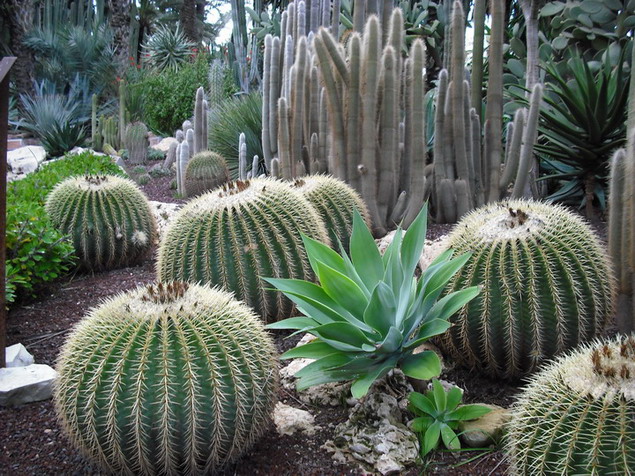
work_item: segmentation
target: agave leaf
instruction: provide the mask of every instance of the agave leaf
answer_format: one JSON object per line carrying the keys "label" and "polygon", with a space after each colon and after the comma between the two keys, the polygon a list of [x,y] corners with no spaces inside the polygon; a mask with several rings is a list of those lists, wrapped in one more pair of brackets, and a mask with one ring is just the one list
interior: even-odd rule
{"label": "agave leaf", "polygon": [[432,337],[442,334],[451,327],[451,323],[446,320],[435,318],[427,321],[419,327],[419,329],[415,334],[414,340],[410,341],[406,344],[406,349],[414,348],[427,341]]}
{"label": "agave leaf", "polygon": [[339,243],[340,253],[344,262],[345,268],[345,272],[344,274],[354,281],[360,288],[364,293],[368,299],[370,299],[373,288],[368,288],[367,283],[363,280],[355,266],[350,259],[346,253],[340,241]]}
{"label": "agave leaf", "polygon": [[421,432],[421,433],[425,432],[430,425],[435,421],[433,417],[427,416],[419,417],[412,420],[410,424],[411,429],[416,432]]}
{"label": "agave leaf", "polygon": [[317,263],[318,274],[322,288],[330,298],[348,311],[354,316],[359,319],[363,319],[364,312],[368,304],[368,300],[365,294],[355,282],[345,275],[330,267],[320,262]]}
{"label": "agave leaf", "polygon": [[351,392],[354,398],[361,398],[366,395],[372,383],[386,374],[394,367],[394,362],[388,362],[383,365],[369,371],[354,381],[351,388]]}
{"label": "agave leaf", "polygon": [[409,401],[414,408],[414,413],[420,415],[423,413],[431,416],[436,417],[438,413],[433,401],[426,395],[422,394],[418,392],[411,392],[408,397]]}
{"label": "agave leaf", "polygon": [[440,429],[441,425],[438,421],[434,421],[428,428],[424,436],[423,442],[422,455],[424,456],[437,447],[440,435]]}
{"label": "agave leaf", "polygon": [[404,337],[397,327],[391,326],[387,334],[384,339],[379,346],[377,350],[383,353],[390,353],[394,352],[399,349],[402,345]]}
{"label": "agave leaf", "polygon": [[447,449],[454,450],[460,449],[461,447],[460,441],[458,437],[454,431],[446,424],[441,424],[440,429],[442,440]]}
{"label": "agave leaf", "polygon": [[460,388],[456,387],[451,387],[453,388],[449,389],[446,396],[447,400],[446,406],[448,410],[452,410],[456,408],[461,401],[463,393]]}
{"label": "agave leaf", "polygon": [[364,313],[364,322],[374,329],[383,336],[386,335],[394,321],[393,317],[396,313],[397,305],[395,296],[390,287],[385,282],[380,282],[374,289],[367,307]]}
{"label": "agave leaf", "polygon": [[298,371],[295,375],[296,378],[302,378],[310,375],[314,373],[338,368],[351,360],[351,357],[340,352],[337,352],[323,357],[309,364]]}
{"label": "agave leaf", "polygon": [[428,207],[426,203],[421,210],[404,235],[401,248],[401,259],[404,276],[404,280],[406,280],[414,275],[414,272],[422,253],[424,247],[427,225],[427,215]]}
{"label": "agave leaf", "polygon": [[378,248],[369,230],[358,211],[355,209],[353,219],[353,227],[350,242],[350,248],[351,260],[360,277],[365,284],[368,290],[372,290],[382,278],[384,273],[384,268]]}
{"label": "agave leaf", "polygon": [[309,260],[312,269],[317,276],[318,274],[318,261],[336,270],[341,273],[346,274],[346,268],[343,260],[341,256],[328,246],[321,242],[302,234],[302,238]]}
{"label": "agave leaf", "polygon": [[484,415],[490,412],[492,410],[489,408],[481,405],[473,404],[468,405],[464,405],[451,412],[447,416],[448,420],[463,421],[473,420],[479,418]]}
{"label": "agave leaf", "polygon": [[439,359],[435,352],[427,350],[418,354],[412,354],[407,357],[400,363],[400,367],[404,374],[410,377],[425,380],[440,376],[441,370],[441,364]]}
{"label": "agave leaf", "polygon": [[348,380],[354,376],[352,376],[338,372],[326,371],[317,371],[317,370],[298,378],[296,385],[297,390],[301,391],[313,386],[326,383],[337,382]]}
{"label": "agave leaf", "polygon": [[436,407],[439,412],[444,412],[446,409],[446,394],[444,389],[440,382],[436,378],[432,382],[432,394]]}
{"label": "agave leaf", "polygon": [[280,359],[304,358],[317,359],[324,357],[324,356],[333,354],[336,350],[326,343],[318,339],[303,345],[290,349],[280,356]]}
{"label": "agave leaf", "polygon": [[438,319],[447,320],[455,313],[471,300],[478,295],[480,291],[477,286],[467,288],[457,291],[445,296],[434,305],[426,317],[429,319]]}
{"label": "agave leaf", "polygon": [[424,271],[424,276],[428,273],[433,273],[428,282],[426,288],[426,292],[432,292],[440,288],[444,288],[452,277],[465,265],[471,256],[471,253],[465,253],[460,256],[454,258],[449,261],[442,264],[433,271],[429,268]]}
{"label": "agave leaf", "polygon": [[323,340],[333,346],[337,344],[339,349],[343,346],[348,348],[352,351],[362,351],[362,345],[371,343],[368,337],[356,326],[347,322],[334,322],[317,326],[311,329],[311,333],[318,336]]}
{"label": "agave leaf", "polygon": [[298,330],[309,329],[320,325],[320,323],[313,318],[305,317],[293,317],[269,324],[265,327],[268,329],[294,329]]}

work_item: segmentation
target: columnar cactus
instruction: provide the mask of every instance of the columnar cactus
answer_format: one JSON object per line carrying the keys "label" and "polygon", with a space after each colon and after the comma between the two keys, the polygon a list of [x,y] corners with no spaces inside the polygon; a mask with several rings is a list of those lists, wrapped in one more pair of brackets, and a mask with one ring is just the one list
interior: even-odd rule
{"label": "columnar cactus", "polygon": [[542,362],[597,336],[612,314],[615,289],[615,279],[605,251],[590,227],[563,207],[530,201],[518,200],[487,205],[468,214],[457,224],[447,244],[457,254],[472,252],[470,260],[454,277],[447,288],[449,292],[473,285],[482,286],[481,293],[456,315],[452,319],[454,325],[442,337],[439,343],[456,361],[494,376],[505,378],[518,378],[535,370]]}
{"label": "columnar cactus", "polygon": [[101,132],[103,139],[103,145],[108,144],[117,151],[120,145],[118,127],[117,123],[117,119],[113,116],[109,116],[104,118],[102,117],[100,121]]}
{"label": "columnar cactus", "polygon": [[289,185],[269,178],[247,181],[234,181],[193,200],[180,210],[168,226],[158,252],[157,273],[161,281],[174,281],[203,282],[221,286],[252,307],[264,318],[269,321],[290,317],[294,305],[280,293],[269,289],[267,285],[260,277],[290,278],[312,280],[313,276],[301,238],[301,233],[328,244],[328,236],[324,225],[315,209],[301,194]]}
{"label": "columnar cactus", "polygon": [[55,226],[63,232],[71,236],[75,250],[85,268],[93,270],[111,269],[130,265],[136,263],[148,254],[157,236],[155,220],[146,197],[132,181],[117,176],[80,176],[69,178],[57,185],[49,194],[46,204],[46,210]]}
{"label": "columnar cactus", "polygon": [[207,130],[205,122],[205,118],[207,114],[204,97],[205,93],[203,87],[199,87],[196,92],[195,101],[194,114],[193,118],[194,122],[193,126],[194,134],[193,138],[194,142],[194,146],[192,154],[196,154],[203,151],[207,150]]}
{"label": "columnar cactus", "polygon": [[185,192],[187,197],[193,197],[210,190],[216,188],[229,180],[229,171],[225,159],[219,154],[209,151],[195,154],[188,163],[185,173]]}
{"label": "columnar cactus", "polygon": [[370,227],[370,220],[366,206],[360,195],[351,187],[344,182],[333,177],[322,175],[309,175],[304,177],[296,179],[293,184],[311,203],[319,213],[325,224],[333,247],[337,249],[339,240],[347,252],[352,229],[354,210],[357,210]]}
{"label": "columnar cactus", "polygon": [[91,312],[74,330],[65,344],[57,363],[58,378],[54,394],[57,413],[66,432],[74,444],[113,473],[153,475],[211,474],[242,455],[267,428],[267,422],[276,400],[277,372],[274,346],[258,318],[248,307],[234,299],[229,293],[203,286],[184,283],[150,284],[113,297]]}
{"label": "columnar cactus", "polygon": [[552,363],[533,378],[512,409],[512,418],[508,428],[507,447],[510,457],[510,473],[516,475],[558,474],[619,475],[634,474],[635,468],[635,337],[620,336],[609,341],[593,342]]}
{"label": "columnar cactus", "polygon": [[148,160],[148,148],[149,144],[148,139],[148,130],[145,124],[141,122],[135,122],[130,124],[126,127],[125,134],[124,145],[128,152],[128,157],[131,164],[145,164]]}

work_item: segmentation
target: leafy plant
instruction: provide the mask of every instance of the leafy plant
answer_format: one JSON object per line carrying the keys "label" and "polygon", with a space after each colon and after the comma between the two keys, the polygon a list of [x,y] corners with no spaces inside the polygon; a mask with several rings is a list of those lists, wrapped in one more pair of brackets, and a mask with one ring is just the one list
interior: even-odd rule
{"label": "leafy plant", "polygon": [[150,65],[160,71],[166,70],[177,71],[187,63],[193,52],[195,44],[189,41],[178,25],[174,30],[161,24],[142,47],[147,54],[148,61]]}
{"label": "leafy plant", "polygon": [[462,389],[454,387],[446,391],[437,379],[432,379],[432,390],[424,394],[413,392],[409,395],[409,409],[416,417],[411,422],[411,428],[419,435],[421,450],[421,456],[425,457],[429,452],[437,448],[440,439],[448,450],[457,450],[461,448],[461,443],[455,431],[461,421],[469,421],[480,417],[490,412],[489,408],[477,404],[459,406],[463,396]]}
{"label": "leafy plant", "polygon": [[420,278],[415,277],[415,270],[424,246],[428,213],[426,204],[405,233],[399,227],[392,242],[382,257],[368,228],[359,213],[355,213],[350,243],[350,257],[343,249],[340,255],[324,244],[303,235],[303,239],[311,266],[319,279],[319,284],[299,280],[263,278],[292,299],[305,317],[295,317],[269,325],[269,329],[293,329],[314,335],[318,339],[282,354],[284,359],[303,357],[317,360],[298,371],[298,390],[329,382],[353,380],[352,393],[357,399],[364,396],[373,382],[385,375],[393,368],[399,368],[408,376],[425,380],[440,374],[441,367],[437,355],[430,350],[414,355],[415,348],[432,337],[446,331],[450,325],[447,319],[478,294],[478,287],[470,287],[438,299],[448,281],[470,259],[468,253],[451,260],[452,251],[448,250],[437,258],[423,273]]}

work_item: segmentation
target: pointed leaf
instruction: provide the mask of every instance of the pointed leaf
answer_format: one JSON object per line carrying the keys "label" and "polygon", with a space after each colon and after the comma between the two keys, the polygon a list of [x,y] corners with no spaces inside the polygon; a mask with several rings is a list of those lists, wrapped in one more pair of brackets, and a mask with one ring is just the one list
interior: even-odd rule
{"label": "pointed leaf", "polygon": [[334,322],[328,324],[320,325],[313,328],[311,333],[320,337],[326,342],[338,342],[344,344],[348,344],[361,351],[362,344],[370,344],[372,343],[364,333],[359,330],[356,326],[347,322]]}
{"label": "pointed leaf", "polygon": [[491,409],[482,405],[472,404],[468,405],[464,405],[458,408],[452,412],[448,415],[448,419],[459,421],[464,421],[477,419],[491,411]]}
{"label": "pointed leaf", "polygon": [[447,392],[446,397],[447,401],[446,402],[446,408],[449,410],[454,410],[458,405],[461,402],[463,394],[462,390],[458,387],[453,387]]}
{"label": "pointed leaf", "polygon": [[477,286],[474,286],[454,292],[444,297],[435,304],[427,315],[427,319],[438,319],[447,320],[455,313],[475,297],[477,296],[480,291]]}
{"label": "pointed leaf", "polygon": [[387,364],[377,368],[373,369],[353,382],[351,389],[352,396],[359,399],[366,395],[371,385],[379,378],[388,373],[388,372],[394,366]]}
{"label": "pointed leaf", "polygon": [[424,435],[422,452],[423,456],[427,455],[431,451],[437,447],[439,441],[440,433],[440,422],[436,421],[431,424]]}
{"label": "pointed leaf", "polygon": [[426,231],[427,227],[427,215],[428,207],[426,203],[421,210],[404,235],[401,248],[401,260],[404,273],[408,276],[413,276],[417,264],[421,256],[425,242]]}
{"label": "pointed leaf", "polygon": [[336,352],[334,348],[320,340],[316,338],[316,340],[300,346],[290,349],[280,356],[281,359],[302,358],[315,359],[319,359],[327,355],[330,355]]}
{"label": "pointed leaf", "polygon": [[353,219],[353,228],[350,240],[350,250],[351,260],[359,274],[369,290],[372,290],[382,278],[384,273],[384,268],[381,257],[376,243],[373,238],[371,233],[357,209],[355,209]]}
{"label": "pointed leaf", "polygon": [[401,362],[399,366],[406,376],[423,380],[427,380],[440,375],[441,371],[441,364],[439,359],[435,352],[427,350],[419,354],[410,355],[403,360]]}
{"label": "pointed leaf", "polygon": [[364,313],[364,322],[376,330],[382,335],[386,335],[390,326],[394,324],[394,318],[397,306],[396,300],[391,288],[385,282],[380,282],[374,289],[367,307]]}
{"label": "pointed leaf", "polygon": [[357,284],[345,275],[330,267],[320,262],[317,263],[318,274],[322,288],[332,299],[346,309],[354,316],[359,319],[363,319],[364,312],[369,301]]}
{"label": "pointed leaf", "polygon": [[384,353],[392,353],[398,350],[402,345],[404,337],[400,331],[395,327],[391,326],[386,336],[379,346],[377,351]]}
{"label": "pointed leaf", "polygon": [[410,427],[413,431],[422,433],[426,431],[429,426],[435,421],[433,417],[427,416],[419,417],[412,420],[410,424]]}
{"label": "pointed leaf", "polygon": [[297,379],[314,373],[338,368],[350,361],[350,357],[339,352],[323,357],[307,365],[294,374]]}
{"label": "pointed leaf", "polygon": [[435,416],[438,414],[433,402],[426,396],[418,392],[411,392],[408,397],[408,399],[414,410],[414,413],[419,415],[424,414]]}
{"label": "pointed leaf", "polygon": [[451,327],[451,323],[449,321],[440,319],[433,319],[420,326],[419,330],[416,334],[416,339],[411,342],[408,342],[406,346],[407,349],[415,348],[421,344],[427,341],[432,337],[442,334]]}
{"label": "pointed leaf", "polygon": [[436,378],[432,382],[432,393],[435,403],[436,408],[440,412],[446,411],[446,394],[445,390],[441,384]]}
{"label": "pointed leaf", "polygon": [[296,317],[290,318],[269,324],[265,327],[268,329],[310,329],[319,325],[320,323],[308,317]]}
{"label": "pointed leaf", "polygon": [[443,442],[447,449],[452,450],[456,450],[461,448],[460,440],[456,434],[449,426],[445,424],[441,424],[440,429],[441,435]]}

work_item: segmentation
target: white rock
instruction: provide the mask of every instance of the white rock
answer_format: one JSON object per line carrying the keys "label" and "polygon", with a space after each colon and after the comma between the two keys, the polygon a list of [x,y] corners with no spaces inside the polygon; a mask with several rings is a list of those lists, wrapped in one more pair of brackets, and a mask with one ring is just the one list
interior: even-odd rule
{"label": "white rock", "polygon": [[30,365],[34,363],[34,358],[27,350],[22,344],[18,343],[11,346],[7,347],[5,351],[6,361],[6,367],[24,367]]}
{"label": "white rock", "polygon": [[159,142],[151,147],[166,153],[168,152],[171,143],[174,142],[178,143],[177,139],[172,137],[168,137],[163,139]]}
{"label": "white rock", "polygon": [[459,432],[461,439],[466,446],[474,448],[479,448],[486,447],[500,439],[503,433],[504,428],[511,418],[511,414],[509,410],[496,405],[480,404],[491,409],[491,411],[478,419],[470,421],[464,421],[459,424]]}
{"label": "white rock", "polygon": [[104,156],[109,155],[102,152],[95,151],[94,149],[89,148],[85,148],[77,146],[76,145],[69,153],[69,154],[78,155],[88,151],[89,152],[93,155],[100,156]]}
{"label": "white rock", "polygon": [[150,207],[155,217],[157,224],[159,239],[162,237],[169,223],[181,206],[180,204],[170,203],[166,203],[154,201],[149,201]]}
{"label": "white rock", "polygon": [[46,157],[46,152],[43,146],[26,146],[7,152],[7,162],[9,167],[14,174],[27,174],[36,170]]}
{"label": "white rock", "polygon": [[[447,247],[447,243],[449,235],[444,236],[433,240],[426,239],[424,249],[418,263],[421,269],[425,270],[433,260],[437,258]],[[394,238],[395,231],[392,231],[380,239],[376,240],[381,253],[383,253],[390,244]]]}
{"label": "white rock", "polygon": [[273,414],[273,419],[277,430],[280,435],[291,435],[299,431],[300,431],[307,435],[313,435],[318,427],[315,426],[314,421],[314,416],[307,411],[295,408],[278,402],[275,407]]}
{"label": "white rock", "polygon": [[56,371],[47,365],[39,364],[34,364],[24,367],[4,368],[0,369],[0,406],[16,406],[25,403],[39,401],[51,398],[53,389],[53,383],[57,375]]}

